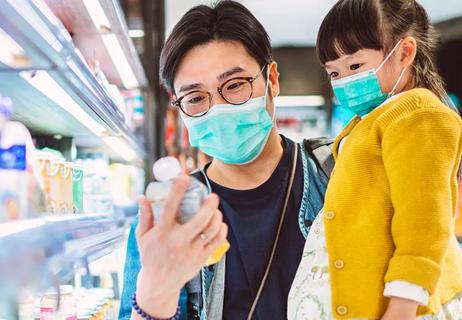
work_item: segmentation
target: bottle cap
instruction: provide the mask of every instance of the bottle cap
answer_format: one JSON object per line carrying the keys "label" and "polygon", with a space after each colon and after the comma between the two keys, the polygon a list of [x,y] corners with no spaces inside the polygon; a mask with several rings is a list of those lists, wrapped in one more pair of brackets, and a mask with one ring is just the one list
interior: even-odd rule
{"label": "bottle cap", "polygon": [[156,161],[153,166],[153,173],[156,180],[163,182],[171,180],[181,175],[182,170],[179,162],[176,158],[172,157],[163,157]]}

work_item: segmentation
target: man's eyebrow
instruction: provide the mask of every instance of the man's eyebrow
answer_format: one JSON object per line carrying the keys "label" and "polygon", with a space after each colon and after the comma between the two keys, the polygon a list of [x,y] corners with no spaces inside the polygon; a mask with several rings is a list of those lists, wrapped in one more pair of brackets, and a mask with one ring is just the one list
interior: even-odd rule
{"label": "man's eyebrow", "polygon": [[193,90],[197,90],[201,88],[202,88],[202,84],[198,83],[193,83],[195,84],[191,84],[185,85],[180,87],[179,92],[184,92]]}
{"label": "man's eyebrow", "polygon": [[219,75],[217,78],[220,81],[224,81],[229,77],[237,73],[243,72],[246,70],[241,67],[237,66]]}
{"label": "man's eyebrow", "polygon": [[[217,78],[220,82],[224,81],[229,77],[235,74],[246,71],[241,67],[237,66],[217,76]],[[179,90],[179,92],[184,92],[194,90],[198,90],[202,88],[204,86],[200,83],[192,83],[194,84],[189,84],[181,86]]]}

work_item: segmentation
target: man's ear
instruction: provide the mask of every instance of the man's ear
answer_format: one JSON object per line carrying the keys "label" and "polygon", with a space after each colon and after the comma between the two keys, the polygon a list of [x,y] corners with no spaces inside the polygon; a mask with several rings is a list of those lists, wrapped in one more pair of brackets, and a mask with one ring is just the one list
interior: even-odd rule
{"label": "man's ear", "polygon": [[280,75],[277,68],[278,67],[277,62],[274,61],[267,65],[269,66],[268,67],[269,72],[268,79],[270,88],[270,92],[273,97],[275,97],[279,95],[280,91],[279,79],[279,75]]}

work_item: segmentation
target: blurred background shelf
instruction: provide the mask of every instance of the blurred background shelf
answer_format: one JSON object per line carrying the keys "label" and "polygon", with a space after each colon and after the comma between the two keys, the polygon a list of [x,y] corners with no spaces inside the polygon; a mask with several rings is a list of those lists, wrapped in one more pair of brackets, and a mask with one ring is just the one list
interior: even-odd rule
{"label": "blurred background shelf", "polygon": [[[128,161],[145,158],[146,154],[142,141],[130,129],[124,120],[124,116],[91,70],[84,57],[74,43],[69,33],[60,21],[43,2],[29,0],[0,1],[0,27],[2,31],[2,43],[6,43],[10,53],[0,57],[0,80],[3,94],[11,97],[15,106],[14,119],[21,121],[34,131],[45,134],[73,137],[77,146],[91,148],[103,147],[113,159]],[[102,66],[111,77],[110,80],[127,89],[140,88],[146,85],[146,79],[138,57],[135,52],[126,32],[126,27],[120,17],[120,10],[116,1],[104,1],[104,9],[109,13],[111,29],[103,33],[95,32],[87,38],[84,29],[77,40],[85,54],[101,58]],[[77,18],[81,16],[85,10],[84,1],[65,1]],[[66,12],[63,8],[64,1],[50,1],[51,8],[55,8],[59,12]],[[80,24],[73,27],[83,29],[82,24],[91,25],[83,18]],[[97,35],[104,45],[92,42]],[[115,65],[111,59],[120,58],[120,65]],[[117,52],[116,56],[111,56],[110,52]],[[123,81],[126,77],[130,82]],[[109,32],[113,29],[115,33]]]}
{"label": "blurred background shelf", "polygon": [[[87,268],[89,263],[106,255],[122,244],[129,221],[125,220],[123,216],[115,219],[113,215],[101,214],[94,214],[90,215],[77,215],[51,216],[0,224],[0,283],[0,297],[7,297],[11,296],[20,289],[27,286],[33,286],[35,290],[45,289],[51,285],[69,281],[73,276],[76,269],[81,268]],[[12,274],[11,270],[16,270]]]}

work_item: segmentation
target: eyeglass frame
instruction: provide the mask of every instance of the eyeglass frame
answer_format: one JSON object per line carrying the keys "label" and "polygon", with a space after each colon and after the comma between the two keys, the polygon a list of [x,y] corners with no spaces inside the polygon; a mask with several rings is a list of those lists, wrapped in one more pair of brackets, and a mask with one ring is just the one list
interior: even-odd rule
{"label": "eyeglass frame", "polygon": [[[259,78],[263,71],[268,65],[267,62],[258,73],[258,74],[253,77],[236,77],[229,79],[224,82],[218,87],[211,89],[207,91],[197,90],[192,91],[185,94],[179,98],[171,102],[171,106],[177,107],[187,116],[196,118],[201,117],[207,114],[210,110],[212,106],[212,91],[216,90],[223,99],[227,102],[233,105],[241,105],[249,101],[252,97],[254,88],[253,87],[253,83]],[[239,103],[233,103],[224,97],[223,92],[223,88],[225,85],[234,80],[245,80],[249,82],[251,87],[251,93],[248,98],[244,101]],[[181,101],[187,96],[194,93],[204,93],[208,95],[209,99],[209,105],[208,110],[203,113],[199,115],[190,115],[183,109],[181,105]]]}

